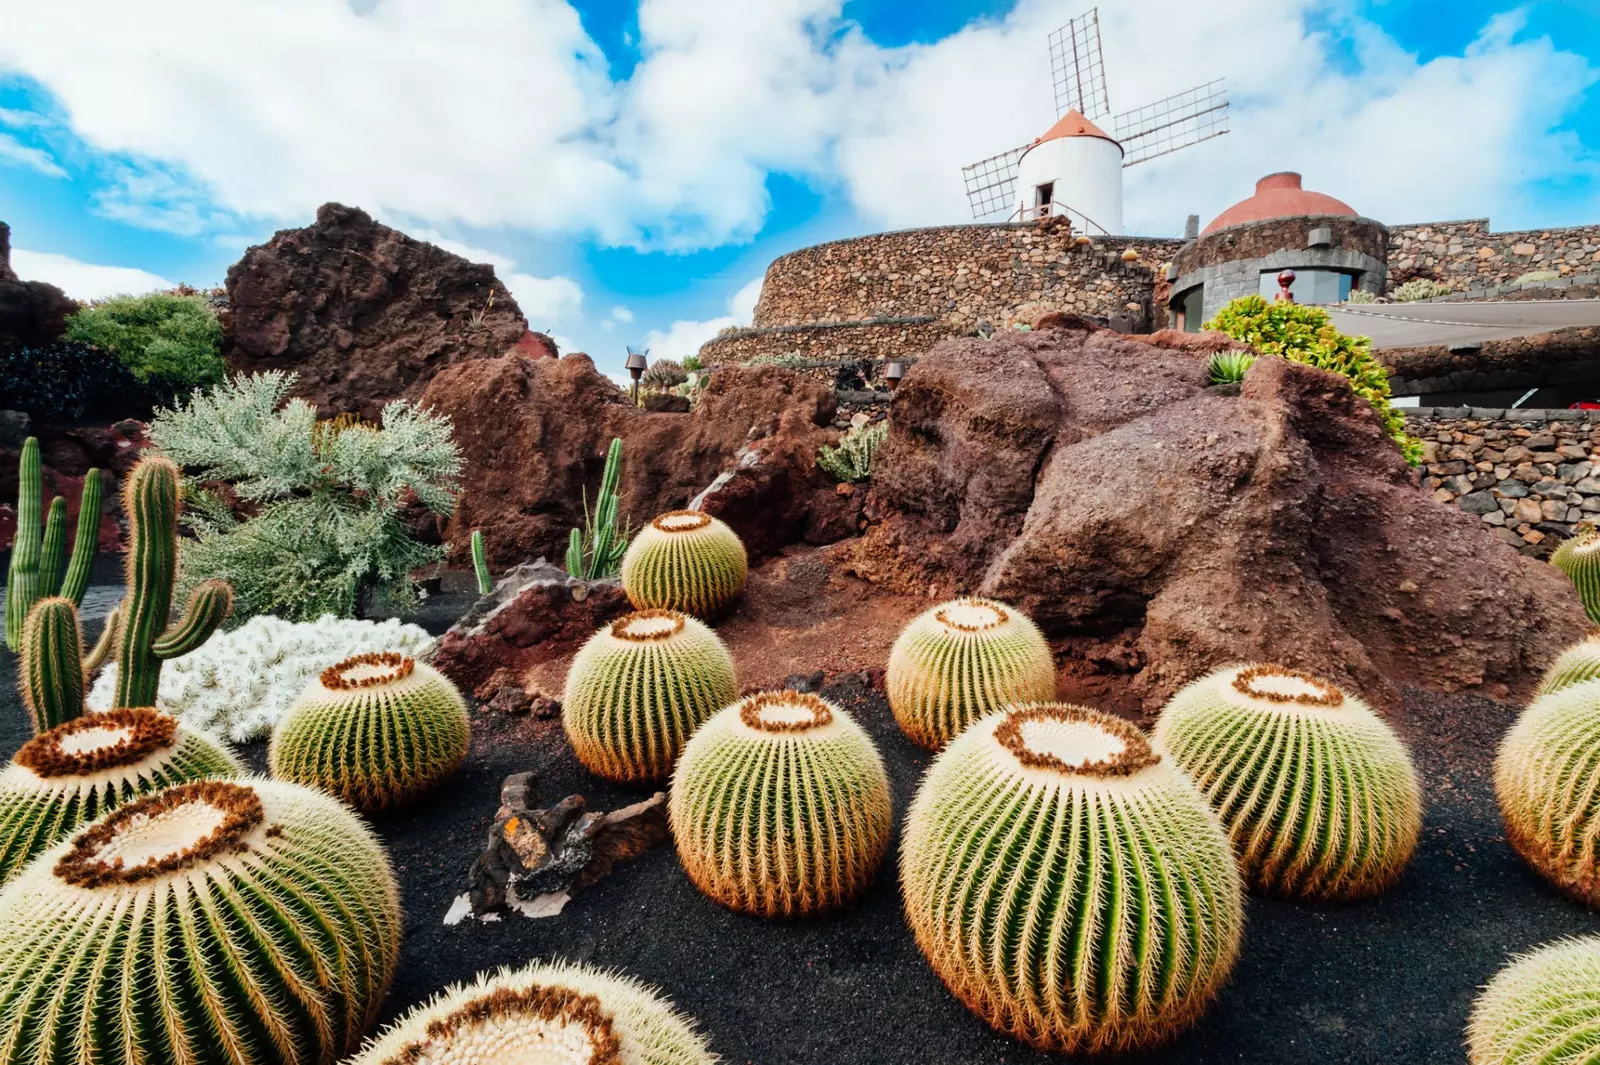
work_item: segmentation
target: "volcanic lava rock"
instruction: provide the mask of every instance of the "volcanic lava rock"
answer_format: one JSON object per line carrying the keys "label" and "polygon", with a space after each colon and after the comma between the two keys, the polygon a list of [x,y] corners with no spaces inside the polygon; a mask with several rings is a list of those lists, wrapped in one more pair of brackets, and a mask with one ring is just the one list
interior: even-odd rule
{"label": "volcanic lava rock", "polygon": [[22,280],[10,265],[10,229],[4,222],[0,222],[0,348],[46,345],[58,339],[65,330],[67,317],[77,311],[77,304],[57,287],[43,282]]}
{"label": "volcanic lava rock", "polygon": [[439,370],[469,360],[497,357],[516,345],[525,353],[553,355],[556,349],[546,336],[530,334],[523,313],[489,264],[478,264],[378,223],[358,209],[330,202],[319,209],[311,227],[278,231],[267,243],[250,248],[227,273],[228,310],[225,316],[224,359],[236,371],[288,370],[300,374],[292,393],[315,402],[322,417],[350,411],[375,421],[385,403],[398,398],[416,399]]}
{"label": "volcanic lava rock", "polygon": [[1338,375],[1268,356],[1256,361],[1236,396],[1207,387],[1205,350],[1136,341],[1107,331],[1057,330],[942,343],[912,367],[894,399],[889,436],[874,458],[874,512],[883,519],[856,551],[861,575],[969,591],[1015,603],[1058,640],[1113,637],[1129,641],[1133,693],[1152,711],[1180,685],[1222,664],[1256,660],[1303,667],[1393,706],[1398,682],[1502,697],[1527,695],[1548,659],[1582,635],[1586,623],[1575,593],[1559,572],[1521,556],[1488,534],[1477,519],[1425,496],[1373,411]]}

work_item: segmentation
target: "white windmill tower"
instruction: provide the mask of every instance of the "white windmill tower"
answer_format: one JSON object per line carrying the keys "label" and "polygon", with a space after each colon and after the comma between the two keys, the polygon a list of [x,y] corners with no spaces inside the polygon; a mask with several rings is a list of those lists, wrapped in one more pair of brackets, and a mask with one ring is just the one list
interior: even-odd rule
{"label": "white windmill tower", "polygon": [[[973,217],[984,220],[1005,214],[1013,220],[1065,214],[1079,231],[1096,234],[1122,233],[1122,169],[1227,133],[1228,101],[1222,78],[1112,118],[1109,112],[1097,8],[1075,18],[1049,36],[1057,123],[1036,141],[962,168]],[[1095,123],[1097,119],[1111,124],[1110,135]]]}

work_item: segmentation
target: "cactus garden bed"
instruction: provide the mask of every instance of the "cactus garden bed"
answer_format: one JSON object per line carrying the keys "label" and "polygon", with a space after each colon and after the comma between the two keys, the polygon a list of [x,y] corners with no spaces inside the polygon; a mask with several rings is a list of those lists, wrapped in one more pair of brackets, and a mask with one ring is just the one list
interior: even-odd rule
{"label": "cactus garden bed", "polygon": [[[816,1065],[820,1063],[1011,1065],[1055,1060],[993,1032],[958,1003],[930,971],[905,926],[894,868],[888,864],[858,905],[823,919],[775,923],[737,914],[713,904],[689,882],[669,845],[628,862],[549,919],[442,924],[492,821],[501,782],[510,773],[535,769],[541,806],[580,792],[593,809],[613,809],[639,800],[641,792],[607,785],[579,766],[557,722],[473,709],[471,748],[461,772],[416,810],[376,819],[401,883],[406,930],[398,978],[382,1012],[390,1020],[445,985],[495,966],[559,957],[620,967],[663,990],[708,1033],[713,1047],[729,1065]],[[1409,690],[1395,721],[1414,752],[1428,801],[1421,845],[1396,887],[1371,902],[1318,906],[1249,898],[1243,953],[1221,996],[1191,1032],[1139,1061],[1460,1062],[1464,1027],[1472,996],[1513,953],[1592,927],[1592,918],[1522,865],[1505,841],[1490,782],[1490,760],[1515,709],[1482,699]],[[896,813],[895,848],[910,795],[931,757],[898,730],[881,693],[851,675],[823,692],[863,724],[886,760]],[[13,658],[0,655],[0,753],[9,756],[27,737],[27,717],[17,699]],[[470,594],[461,590],[430,602],[430,629],[466,607]],[[730,623],[729,642],[766,646],[751,618]],[[239,752],[257,770],[265,769],[266,744],[253,742]]]}

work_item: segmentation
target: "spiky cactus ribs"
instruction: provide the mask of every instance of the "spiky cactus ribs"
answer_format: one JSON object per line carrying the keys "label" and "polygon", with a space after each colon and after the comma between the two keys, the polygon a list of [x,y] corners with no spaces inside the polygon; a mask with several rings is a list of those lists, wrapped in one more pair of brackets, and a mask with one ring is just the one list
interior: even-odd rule
{"label": "spiky cactus ribs", "polygon": [[1589,936],[1558,941],[1516,958],[1495,976],[1474,1003],[1467,1027],[1469,1065],[1578,1065],[1595,1061],[1600,1052],[1600,937]]}
{"label": "spiky cactus ribs", "polygon": [[405,1016],[346,1065],[451,1065],[471,1062],[536,1063],[540,1065],[713,1065],[717,1060],[700,1034],[659,992],[630,978],[583,965],[556,962],[479,975],[473,983],[451,988]]}
{"label": "spiky cactus ribs", "polygon": [[43,1065],[229,1062],[238,1065],[304,1065],[331,1062],[358,1049],[392,979],[402,936],[397,887],[382,846],[357,817],[328,796],[283,781],[210,781],[179,785],[127,804],[41,856],[0,892],[0,1052],[8,1060]]}
{"label": "spiky cactus ribs", "polygon": [[733,659],[717,635],[697,619],[671,610],[644,610],[628,615],[599,630],[577,653],[569,670],[563,700],[562,723],[579,759],[593,774],[618,783],[646,783],[666,780],[691,734],[705,721],[737,698],[738,690]]}
{"label": "spiky cactus ribs", "polygon": [[1591,524],[1586,523],[1579,526],[1575,534],[1560,544],[1550,558],[1550,562],[1565,572],[1575,587],[1589,619],[1600,624],[1600,529]]}
{"label": "spiky cactus ribs", "polygon": [[1579,683],[1600,678],[1600,635],[1590,635],[1565,650],[1547,670],[1543,676],[1536,695],[1542,696]]}
{"label": "spiky cactus ribs", "polygon": [[353,656],[325,670],[291,708],[274,733],[268,755],[273,776],[324,790],[363,812],[388,812],[412,803],[454,773],[466,755],[470,741],[470,722],[465,701],[452,683],[430,667],[393,651]]}
{"label": "spiky cactus ribs", "polygon": [[67,598],[54,597],[40,600],[28,614],[23,631],[20,661],[20,686],[24,703],[29,711],[36,735],[82,715],[85,709],[86,671],[83,657],[81,629],[76,608]]}
{"label": "spiky cactus ribs", "polygon": [[1156,752],[1144,734],[1121,719],[1084,707],[1053,703],[1007,709],[968,727],[933,761],[907,816],[900,853],[905,912],[919,946],[950,991],[992,1026],[1043,1050],[1066,1052],[1124,1051],[1162,1042],[1191,1025],[1215,997],[1238,953],[1243,921],[1241,878],[1220,823],[1194,785]]}
{"label": "spiky cactus ribs", "polygon": [[714,620],[728,612],[742,593],[749,565],[744,545],[726,523],[701,512],[683,510],[661,514],[636,535],[623,558],[621,570],[622,588],[635,609],[667,609],[687,613],[703,620]]}
{"label": "spiky cactus ribs", "polygon": [[936,751],[974,721],[1011,704],[1052,700],[1056,692],[1053,657],[1041,633],[1028,617],[1010,607],[991,600],[969,597],[942,603],[911,620],[892,647],[885,682],[889,704],[902,730],[917,744]]}
{"label": "spiky cactus ribs", "polygon": [[1592,797],[1600,792],[1600,679],[1576,683],[1535,699],[1503,739],[1494,766],[1495,789],[1509,842],[1525,861],[1557,887],[1590,907],[1600,907],[1600,816]]}
{"label": "spiky cactus ribs", "polygon": [[727,907],[765,917],[793,917],[830,911],[848,904],[871,884],[888,844],[892,819],[891,797],[883,761],[864,730],[836,706],[812,694],[780,690],[750,696],[712,716],[689,740],[674,774],[669,797],[669,820],[683,868],[707,896]]}
{"label": "spiky cactus ribs", "polygon": [[47,731],[25,744],[0,775],[0,883],[4,883],[29,861],[79,827],[136,798],[173,785],[204,779],[235,777],[243,771],[230,753],[219,744],[151,708],[123,708],[75,719]]}
{"label": "spiky cactus ribs", "polygon": [[1378,895],[1399,877],[1417,844],[1421,828],[1422,793],[1408,752],[1390,727],[1359,699],[1325,680],[1297,670],[1271,665],[1234,666],[1209,674],[1178,692],[1161,714],[1154,737],[1205,794],[1224,821],[1248,883],[1263,893],[1313,900],[1350,900]]}

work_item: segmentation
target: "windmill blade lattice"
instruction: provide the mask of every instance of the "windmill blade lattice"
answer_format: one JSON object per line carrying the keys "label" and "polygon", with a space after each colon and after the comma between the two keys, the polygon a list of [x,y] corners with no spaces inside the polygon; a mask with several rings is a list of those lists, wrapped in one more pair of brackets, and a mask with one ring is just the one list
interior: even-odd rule
{"label": "windmill blade lattice", "polygon": [[1217,79],[1197,87],[1123,114],[1115,119],[1113,136],[1124,148],[1124,167],[1131,166],[1181,149],[1228,132],[1228,100],[1224,79]]}
{"label": "windmill blade lattice", "polygon": [[1071,110],[1076,110],[1092,119],[1110,112],[1105,76],[1097,7],[1073,19],[1048,37],[1057,118]]}
{"label": "windmill blade lattice", "polygon": [[1019,160],[1030,145],[1024,145],[963,168],[963,176],[974,219],[980,219],[1003,211],[1010,213],[1014,207]]}

